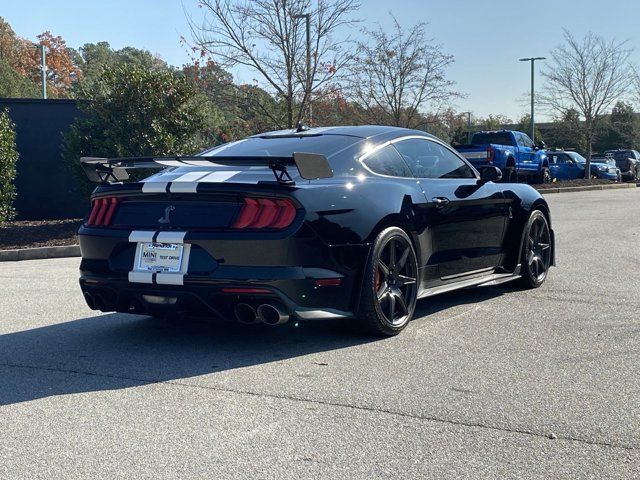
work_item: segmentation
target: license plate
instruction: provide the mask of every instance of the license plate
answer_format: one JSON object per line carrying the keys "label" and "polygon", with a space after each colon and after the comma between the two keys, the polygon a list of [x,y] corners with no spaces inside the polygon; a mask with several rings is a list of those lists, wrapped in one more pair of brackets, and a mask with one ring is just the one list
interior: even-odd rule
{"label": "license plate", "polygon": [[176,273],[181,271],[183,256],[183,251],[184,245],[180,244],[152,243],[141,243],[138,252],[138,257],[136,263],[137,271],[167,272],[170,273]]}

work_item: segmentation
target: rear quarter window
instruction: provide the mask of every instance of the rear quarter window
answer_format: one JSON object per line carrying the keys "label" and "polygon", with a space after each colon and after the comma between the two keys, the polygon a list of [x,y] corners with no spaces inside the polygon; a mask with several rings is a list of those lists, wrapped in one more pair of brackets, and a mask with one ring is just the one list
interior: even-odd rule
{"label": "rear quarter window", "polygon": [[411,172],[402,158],[395,148],[389,145],[374,152],[365,158],[362,162],[372,171],[378,174],[399,177],[412,177]]}

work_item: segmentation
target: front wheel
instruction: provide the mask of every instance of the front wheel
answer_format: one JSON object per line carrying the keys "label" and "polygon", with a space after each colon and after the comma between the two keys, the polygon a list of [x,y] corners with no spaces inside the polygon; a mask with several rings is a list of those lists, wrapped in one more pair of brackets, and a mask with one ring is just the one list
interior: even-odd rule
{"label": "front wheel", "polygon": [[413,316],[417,299],[418,275],[417,259],[415,251],[409,236],[401,229],[396,227],[391,227],[384,230],[376,237],[371,254],[364,273],[360,303],[358,311],[358,319],[361,325],[366,331],[379,335],[390,336],[395,335],[404,329]]}
{"label": "front wheel", "polygon": [[546,279],[551,262],[551,236],[548,222],[544,214],[539,210],[534,210],[525,226],[524,233],[524,239],[522,247],[521,266],[522,283],[527,287],[532,288],[536,288],[543,284]]}

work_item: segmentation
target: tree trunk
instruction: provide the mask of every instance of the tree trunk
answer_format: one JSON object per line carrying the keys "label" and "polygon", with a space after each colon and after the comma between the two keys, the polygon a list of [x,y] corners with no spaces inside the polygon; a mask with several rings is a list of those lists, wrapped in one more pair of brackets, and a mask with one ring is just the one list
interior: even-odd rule
{"label": "tree trunk", "polygon": [[587,145],[586,159],[585,168],[585,174],[584,174],[586,179],[590,179],[591,175],[590,164],[591,163],[592,149],[593,135],[590,128],[586,135]]}

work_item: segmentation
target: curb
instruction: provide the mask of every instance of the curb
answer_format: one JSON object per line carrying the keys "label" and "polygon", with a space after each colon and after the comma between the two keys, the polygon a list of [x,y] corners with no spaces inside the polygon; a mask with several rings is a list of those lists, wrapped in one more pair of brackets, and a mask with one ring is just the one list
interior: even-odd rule
{"label": "curb", "polygon": [[541,189],[537,191],[543,195],[557,193],[568,193],[572,192],[593,191],[615,189],[636,188],[638,185],[634,183],[621,183],[623,184],[601,185],[578,186],[576,187],[561,187],[557,188]]}
{"label": "curb", "polygon": [[71,245],[69,246],[63,246],[41,247],[21,249],[11,250],[0,250],[0,262],[5,261],[15,261],[39,259],[61,258],[68,257],[80,257],[80,249],[79,245]]}

